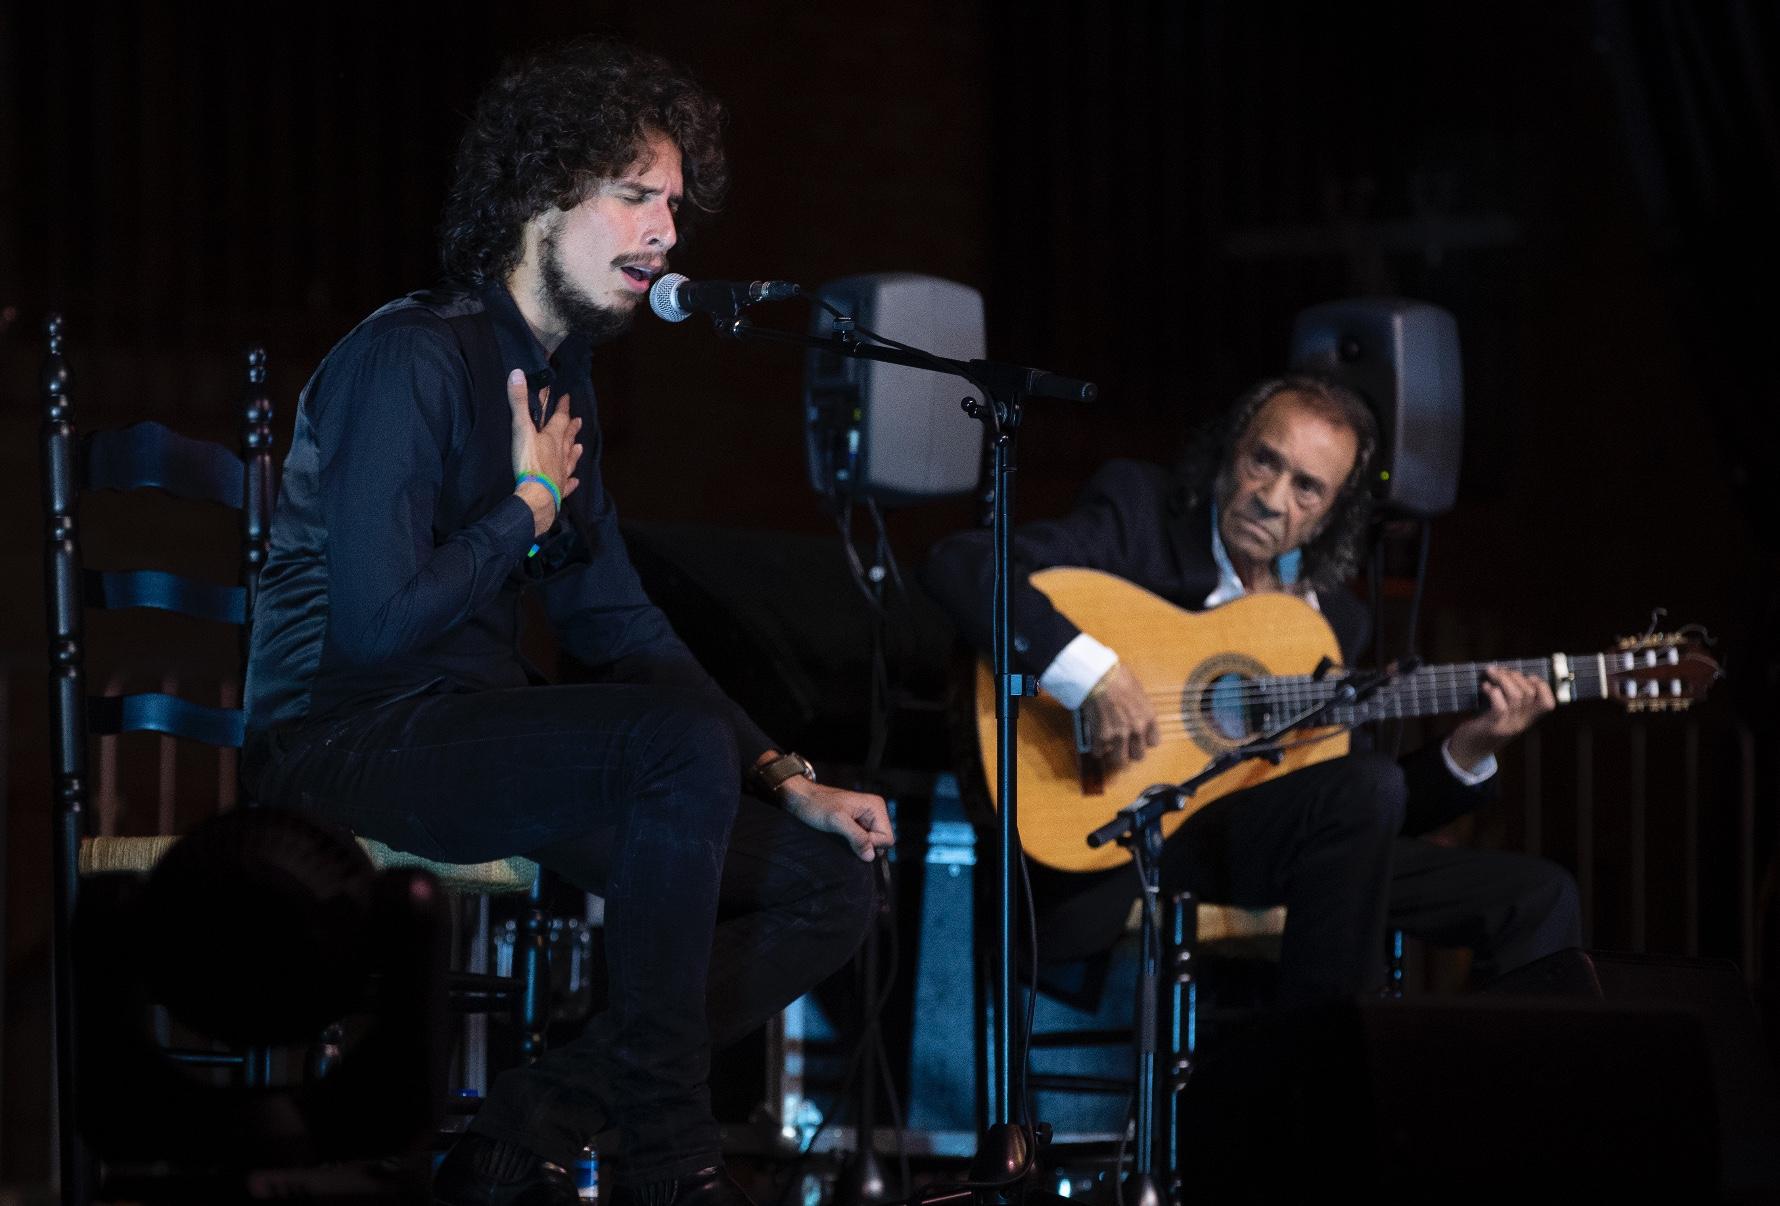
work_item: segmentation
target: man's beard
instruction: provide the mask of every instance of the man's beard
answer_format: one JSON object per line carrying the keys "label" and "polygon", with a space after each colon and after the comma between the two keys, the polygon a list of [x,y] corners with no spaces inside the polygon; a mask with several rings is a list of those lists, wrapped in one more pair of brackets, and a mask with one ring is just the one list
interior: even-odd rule
{"label": "man's beard", "polygon": [[621,309],[600,305],[571,282],[562,268],[554,233],[546,233],[540,243],[541,279],[544,302],[569,331],[585,334],[597,345],[615,338],[629,327],[635,309],[635,305]]}

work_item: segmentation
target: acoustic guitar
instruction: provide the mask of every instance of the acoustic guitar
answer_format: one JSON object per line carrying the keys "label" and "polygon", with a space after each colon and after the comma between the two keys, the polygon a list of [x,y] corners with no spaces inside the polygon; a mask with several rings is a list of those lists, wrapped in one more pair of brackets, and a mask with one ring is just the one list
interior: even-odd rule
{"label": "acoustic guitar", "polygon": [[[1252,594],[1210,611],[1192,613],[1113,575],[1079,568],[1055,568],[1034,573],[1030,580],[1070,621],[1112,647],[1150,694],[1159,718],[1162,743],[1140,762],[1110,771],[1093,755],[1079,718],[1045,695],[1026,700],[1021,710],[1016,753],[1020,835],[1028,855],[1062,871],[1095,871],[1123,865],[1129,857],[1118,847],[1089,848],[1084,837],[1153,784],[1183,781],[1198,772],[1217,753],[1250,740],[1331,697],[1342,674],[1315,672],[1340,660],[1335,634],[1318,611],[1297,597],[1275,593]],[[1328,715],[1331,727],[1294,734],[1280,763],[1251,759],[1204,786],[1183,811],[1164,818],[1164,833],[1169,835],[1194,811],[1215,799],[1348,752],[1347,728],[1375,719],[1477,711],[1485,666],[1503,665],[1547,680],[1559,703],[1613,698],[1634,711],[1679,710],[1701,697],[1720,671],[1697,630],[1624,639],[1607,652],[1424,667],[1400,676],[1363,702],[1336,706]],[[976,689],[979,747],[991,792],[996,780],[996,727],[993,678],[987,664],[978,666]]]}

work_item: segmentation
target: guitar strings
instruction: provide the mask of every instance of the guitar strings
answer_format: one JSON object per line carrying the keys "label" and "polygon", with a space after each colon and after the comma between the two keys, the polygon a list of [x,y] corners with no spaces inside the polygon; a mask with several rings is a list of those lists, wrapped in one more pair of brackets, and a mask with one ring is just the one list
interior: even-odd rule
{"label": "guitar strings", "polygon": [[[1279,748],[1285,753],[1289,753],[1301,747],[1319,744],[1351,732],[1352,725],[1331,725],[1309,730],[1313,735],[1279,743]],[[1195,734],[1185,730],[1175,730],[1165,729],[1162,735],[1163,742],[1173,742],[1185,738],[1193,739]],[[1260,734],[1251,734],[1245,740],[1252,740]]]}
{"label": "guitar strings", "polygon": [[[1479,690],[1485,680],[1481,672],[1489,667],[1505,667],[1537,677],[1548,677],[1551,671],[1551,659],[1519,659],[1478,663],[1462,663],[1421,669],[1380,686],[1373,696],[1412,697],[1430,693],[1449,694],[1467,687]],[[1308,675],[1274,676],[1261,680],[1245,679],[1217,690],[1221,699],[1246,705],[1286,696],[1287,692],[1297,692],[1309,702],[1321,702],[1313,696],[1301,695],[1304,687],[1327,687],[1332,694],[1340,681],[1318,680]],[[1660,677],[1665,670],[1673,672],[1677,667],[1660,664],[1654,667],[1638,666],[1625,670],[1609,670],[1604,677],[1593,663],[1594,655],[1572,655],[1570,660],[1577,683],[1601,687],[1610,679],[1628,674]],[[1178,701],[1188,688],[1145,688],[1143,692],[1151,700]],[[1199,698],[1209,695],[1208,684],[1198,684]]]}
{"label": "guitar strings", "polygon": [[[1374,695],[1406,696],[1437,692],[1451,694],[1454,688],[1469,687],[1480,690],[1483,679],[1479,671],[1486,666],[1505,666],[1528,673],[1549,671],[1549,663],[1528,661],[1481,663],[1422,671],[1382,685]],[[1340,683],[1305,676],[1275,676],[1266,680],[1243,680],[1232,686],[1213,688],[1208,684],[1197,684],[1200,699],[1215,694],[1221,699],[1246,704],[1267,700],[1281,699],[1293,691],[1303,696],[1303,688],[1325,688],[1331,696]],[[1143,693],[1152,700],[1178,700],[1190,687],[1174,689],[1145,688]]]}

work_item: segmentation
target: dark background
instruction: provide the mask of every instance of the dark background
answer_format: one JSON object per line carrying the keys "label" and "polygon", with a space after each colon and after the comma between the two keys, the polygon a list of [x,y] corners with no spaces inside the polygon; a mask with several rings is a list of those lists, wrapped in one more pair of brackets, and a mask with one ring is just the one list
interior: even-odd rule
{"label": "dark background", "polygon": [[[80,423],[161,419],[232,441],[246,345],[267,345],[282,448],[300,385],[328,347],[373,306],[431,280],[434,227],[463,113],[506,53],[588,30],[635,40],[685,63],[729,105],[734,189],[728,211],[676,251],[673,266],[693,275],[813,282],[895,268],[951,277],[984,291],[993,354],[1099,381],[1098,406],[1034,406],[1022,444],[1021,514],[1055,513],[1106,456],[1171,457],[1184,431],[1281,363],[1292,314],[1307,304],[1360,293],[1403,293],[1453,310],[1465,348],[1466,456],[1458,508],[1435,525],[1422,650],[1437,660],[1592,649],[1644,626],[1652,606],[1713,628],[1732,675],[1688,721],[1579,709],[1543,724],[1538,758],[1517,747],[1504,766],[1505,799],[1460,837],[1541,850],[1580,871],[1597,944],[1733,956],[1754,973],[1773,831],[1775,460],[1761,422],[1773,396],[1779,141],[1772,102],[1775,8],[1737,3],[1121,4],[908,3],[852,7],[786,3],[23,4],[0,4],[0,491],[0,669],[5,670],[3,1083],[0,1183],[41,1178],[45,1165],[48,845],[36,433],[43,316],[65,311]],[[802,480],[798,359],[644,319],[598,365],[610,486],[629,518],[801,533],[831,531]],[[911,508],[890,517],[905,563],[973,514],[963,501]],[[87,516],[88,552],[123,554],[154,518],[130,509]],[[183,639],[149,625],[98,638],[125,668],[142,643]],[[232,673],[193,654],[192,678]],[[155,821],[126,802],[124,829]]]}

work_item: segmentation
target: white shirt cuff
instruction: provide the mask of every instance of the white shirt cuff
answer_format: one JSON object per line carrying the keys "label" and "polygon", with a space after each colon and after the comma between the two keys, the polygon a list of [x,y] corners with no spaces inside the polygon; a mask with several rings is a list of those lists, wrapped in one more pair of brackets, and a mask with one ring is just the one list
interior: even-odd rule
{"label": "white shirt cuff", "polygon": [[1082,632],[1063,648],[1039,678],[1039,685],[1063,706],[1072,711],[1079,708],[1091,690],[1119,660],[1115,651]]}
{"label": "white shirt cuff", "polygon": [[1494,776],[1498,768],[1497,760],[1493,754],[1487,754],[1477,767],[1468,771],[1459,766],[1450,751],[1450,738],[1441,744],[1441,753],[1446,766],[1453,776],[1466,786],[1477,786]]}

